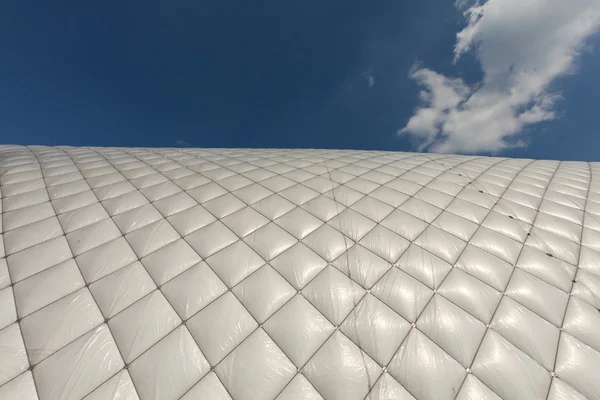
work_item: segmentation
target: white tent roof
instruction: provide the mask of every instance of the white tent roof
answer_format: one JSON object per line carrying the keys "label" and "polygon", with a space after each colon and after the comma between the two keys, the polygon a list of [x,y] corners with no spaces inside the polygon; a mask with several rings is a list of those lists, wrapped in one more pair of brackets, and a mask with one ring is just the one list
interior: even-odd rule
{"label": "white tent roof", "polygon": [[1,235],[0,258],[0,400],[192,400],[275,400],[318,399],[333,400],[600,399],[600,164],[372,151],[32,147],[0,146]]}

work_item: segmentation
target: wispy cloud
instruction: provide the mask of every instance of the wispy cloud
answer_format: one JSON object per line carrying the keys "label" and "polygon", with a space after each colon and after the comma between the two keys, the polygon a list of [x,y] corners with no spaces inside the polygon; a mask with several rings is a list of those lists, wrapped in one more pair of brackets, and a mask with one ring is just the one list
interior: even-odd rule
{"label": "wispy cloud", "polygon": [[489,0],[483,4],[472,0],[457,0],[455,7],[465,9],[466,27],[458,33],[454,53],[455,62],[459,61],[461,56],[470,51],[475,52],[483,72],[483,81],[468,86],[462,79],[448,77],[416,64],[409,76],[424,88],[419,97],[421,104],[399,134],[411,135],[419,141],[421,150],[440,152],[497,152],[508,148],[524,146],[526,142],[517,138],[530,125],[557,118],[555,108],[560,94],[549,91],[550,84],[557,78],[574,72],[574,65],[588,38],[598,31],[600,24],[600,0]]}
{"label": "wispy cloud", "polygon": [[367,79],[369,87],[373,87],[375,84],[375,80],[374,76],[370,75],[366,77],[368,78]]}
{"label": "wispy cloud", "polygon": [[367,83],[369,87],[373,87],[375,84],[375,78],[372,72],[370,71],[368,71],[362,74],[367,81]]}

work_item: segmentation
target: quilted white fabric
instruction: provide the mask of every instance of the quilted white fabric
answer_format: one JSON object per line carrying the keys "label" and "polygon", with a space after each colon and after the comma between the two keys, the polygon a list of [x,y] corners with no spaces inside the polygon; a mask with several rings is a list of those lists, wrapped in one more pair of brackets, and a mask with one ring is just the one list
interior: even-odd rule
{"label": "quilted white fabric", "polygon": [[600,163],[568,162],[373,151],[31,147],[0,146],[0,400],[303,400],[600,399]]}

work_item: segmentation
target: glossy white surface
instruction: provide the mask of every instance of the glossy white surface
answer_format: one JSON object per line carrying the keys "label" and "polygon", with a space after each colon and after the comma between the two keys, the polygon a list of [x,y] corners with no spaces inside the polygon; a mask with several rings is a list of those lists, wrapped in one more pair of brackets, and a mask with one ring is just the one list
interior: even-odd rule
{"label": "glossy white surface", "polygon": [[600,164],[414,153],[333,150],[100,148],[0,146],[0,400],[193,400],[335,400],[600,399]]}

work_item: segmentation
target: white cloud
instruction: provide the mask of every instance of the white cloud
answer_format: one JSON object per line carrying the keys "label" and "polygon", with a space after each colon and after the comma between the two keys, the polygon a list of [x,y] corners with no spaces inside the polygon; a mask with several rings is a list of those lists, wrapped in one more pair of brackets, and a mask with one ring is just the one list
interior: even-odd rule
{"label": "white cloud", "polygon": [[455,7],[460,10],[464,9],[470,6],[476,2],[476,0],[456,0],[455,3]]}
{"label": "white cloud", "polygon": [[369,87],[373,87],[375,84],[375,78],[371,71],[367,71],[362,74],[367,81],[367,83]]}
{"label": "white cloud", "polygon": [[467,0],[456,0],[455,7],[466,10],[467,26],[458,33],[454,52],[455,62],[466,52],[474,51],[483,71],[483,80],[475,85],[468,85],[461,79],[447,77],[426,68],[416,67],[410,74],[424,89],[419,96],[422,104],[399,133],[411,135],[421,143],[420,149],[438,152],[496,152],[512,147],[526,145],[518,137],[529,125],[557,118],[554,105],[561,95],[549,91],[550,84],[557,78],[573,72],[574,65],[588,38],[598,31],[600,24],[600,0],[489,0],[483,4]]}

